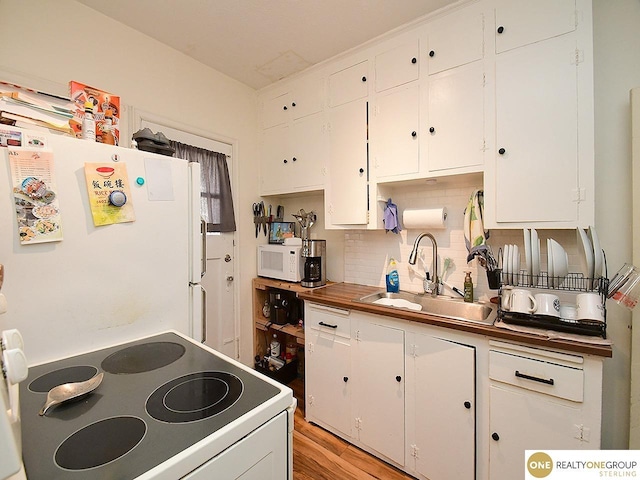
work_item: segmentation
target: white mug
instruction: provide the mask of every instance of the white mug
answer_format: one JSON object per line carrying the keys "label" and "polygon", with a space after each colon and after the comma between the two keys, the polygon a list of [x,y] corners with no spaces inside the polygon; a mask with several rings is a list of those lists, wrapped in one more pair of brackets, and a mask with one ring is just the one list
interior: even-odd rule
{"label": "white mug", "polygon": [[[524,313],[532,313],[536,311],[537,307],[537,300],[531,295],[530,291],[523,289],[512,289],[508,295],[507,306],[506,310],[513,312]],[[503,306],[504,308],[504,301]]]}
{"label": "white mug", "polygon": [[571,320],[575,320],[577,317],[577,310],[575,305],[565,304],[561,304],[560,307],[560,317],[564,319]]}
{"label": "white mug", "polygon": [[560,314],[560,301],[558,296],[552,294],[544,293],[535,294],[535,298],[537,303],[537,307],[535,311],[535,314],[551,316],[558,317]]}
{"label": "white mug", "polygon": [[580,320],[591,320],[604,321],[604,308],[601,295],[597,293],[584,293],[576,295],[576,318]]}

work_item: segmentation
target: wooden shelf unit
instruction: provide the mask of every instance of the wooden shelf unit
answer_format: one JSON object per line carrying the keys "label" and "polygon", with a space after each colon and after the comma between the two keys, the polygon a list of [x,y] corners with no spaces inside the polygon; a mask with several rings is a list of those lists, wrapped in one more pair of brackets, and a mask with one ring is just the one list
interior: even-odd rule
{"label": "wooden shelf unit", "polygon": [[286,334],[287,342],[291,338],[295,339],[296,344],[302,347],[304,346],[304,329],[297,325],[287,324],[283,325],[271,324],[269,318],[265,318],[262,312],[263,307],[265,303],[269,298],[269,293],[273,290],[291,291],[297,293],[313,289],[300,286],[300,284],[258,277],[257,277],[252,280],[253,316],[255,330],[254,339],[254,355],[264,356],[266,353],[270,339],[269,332]]}

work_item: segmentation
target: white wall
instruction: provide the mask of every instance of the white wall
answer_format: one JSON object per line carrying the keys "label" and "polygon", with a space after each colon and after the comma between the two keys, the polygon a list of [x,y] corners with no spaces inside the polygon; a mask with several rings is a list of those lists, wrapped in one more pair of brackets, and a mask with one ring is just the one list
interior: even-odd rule
{"label": "white wall", "polygon": [[249,206],[256,198],[259,180],[255,176],[257,116],[256,95],[254,90],[167,47],[72,0],[0,0],[0,79],[10,81],[59,95],[68,95],[68,81],[74,80],[120,95],[122,105],[122,145],[127,146],[131,133],[139,128],[130,124],[134,110],[151,113],[157,119],[166,118],[177,124],[192,126],[198,131],[209,132],[211,137],[234,143],[237,149],[234,153],[234,194],[237,219],[237,278],[248,280],[240,282],[239,312],[242,328],[241,358],[248,363],[252,357],[251,303],[250,279],[255,275],[255,239],[252,235],[252,220]]}

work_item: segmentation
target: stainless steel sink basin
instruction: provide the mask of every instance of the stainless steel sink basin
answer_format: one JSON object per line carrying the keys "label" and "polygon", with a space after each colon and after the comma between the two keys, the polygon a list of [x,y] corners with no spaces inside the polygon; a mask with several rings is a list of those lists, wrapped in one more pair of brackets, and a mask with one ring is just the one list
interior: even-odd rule
{"label": "stainless steel sink basin", "polygon": [[492,325],[497,316],[497,309],[492,304],[470,303],[465,302],[461,299],[453,299],[446,297],[441,297],[435,298],[430,296],[406,292],[390,293],[385,291],[381,291],[356,299],[359,302],[380,305],[395,308],[417,311],[431,315],[478,323]]}

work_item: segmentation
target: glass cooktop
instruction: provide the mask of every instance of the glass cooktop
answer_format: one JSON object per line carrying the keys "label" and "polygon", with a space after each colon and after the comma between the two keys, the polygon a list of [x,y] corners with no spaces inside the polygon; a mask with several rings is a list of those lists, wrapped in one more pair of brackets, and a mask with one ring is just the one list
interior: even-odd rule
{"label": "glass cooktop", "polygon": [[[81,479],[108,478],[133,479],[146,472],[247,414],[280,393],[280,389],[249,372],[173,333],[160,335],[30,368],[28,379],[21,383],[20,396],[23,438],[23,456],[27,475],[30,480]],[[48,390],[62,383],[84,381],[101,371],[105,373],[102,383],[93,393],[60,405],[41,416],[37,414],[45,401]]]}

